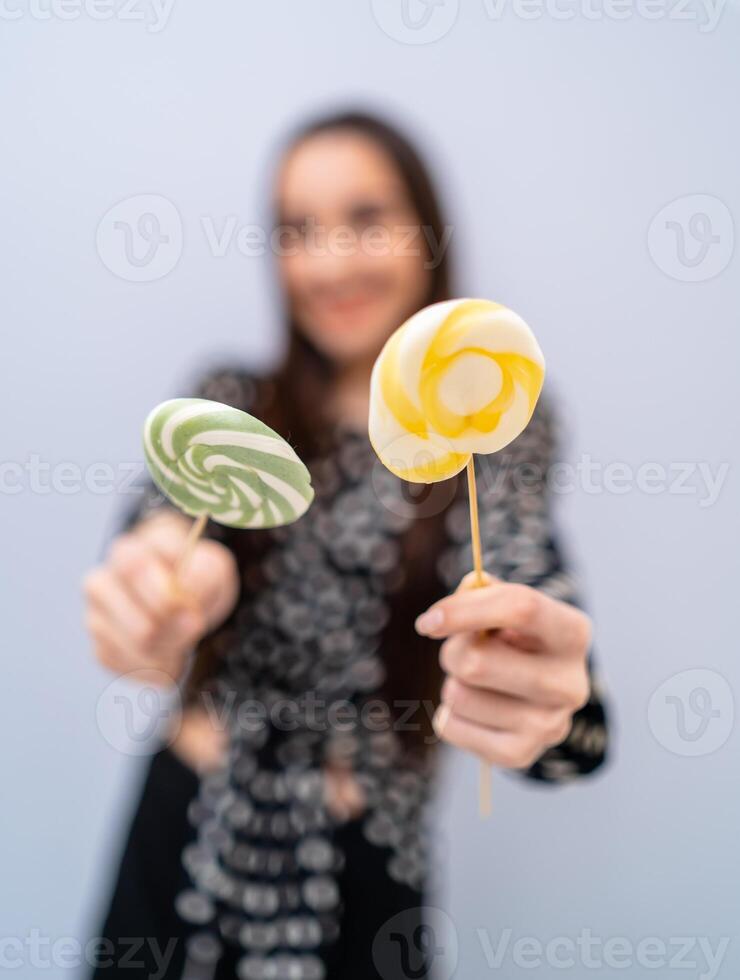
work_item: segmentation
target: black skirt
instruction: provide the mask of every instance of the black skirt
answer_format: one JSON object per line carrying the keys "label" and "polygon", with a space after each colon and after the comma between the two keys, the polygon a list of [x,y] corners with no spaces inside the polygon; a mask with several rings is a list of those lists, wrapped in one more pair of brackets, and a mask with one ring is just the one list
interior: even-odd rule
{"label": "black skirt", "polygon": [[[227,947],[215,973],[212,967],[191,968],[183,978],[188,928],[175,911],[175,898],[189,883],[181,861],[183,849],[196,835],[187,818],[188,805],[198,792],[198,777],[169,750],[163,750],[153,758],[125,847],[110,906],[97,948],[97,961],[91,976],[96,980],[144,978],[151,980],[218,980],[237,977],[236,965],[245,950]],[[350,821],[336,830],[346,861],[338,880],[343,901],[339,940],[326,951],[316,951],[326,965],[326,980],[393,980],[410,977],[421,980],[428,976],[422,941],[422,893],[390,879],[386,870],[388,852],[364,840],[359,821]],[[393,929],[384,928],[393,919]]]}

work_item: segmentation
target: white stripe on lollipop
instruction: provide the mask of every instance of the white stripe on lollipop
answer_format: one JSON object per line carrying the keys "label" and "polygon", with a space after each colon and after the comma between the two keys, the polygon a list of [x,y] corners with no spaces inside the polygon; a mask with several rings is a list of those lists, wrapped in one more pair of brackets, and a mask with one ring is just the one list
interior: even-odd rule
{"label": "white stripe on lollipop", "polygon": [[[209,473],[217,466],[225,466],[229,468],[235,468],[243,470],[247,472],[253,472],[254,468],[246,464],[233,460],[230,456],[215,454],[208,457],[204,460],[204,467]],[[261,499],[257,493],[248,485],[231,474],[230,476],[231,481],[239,485],[242,489],[249,502],[254,506],[261,506]]]}
{"label": "white stripe on lollipop", "polygon": [[191,446],[197,444],[212,446],[232,446],[265,453],[295,462],[301,463],[300,459],[290,445],[281,439],[258,433],[239,432],[228,430],[211,430],[196,434],[190,441]]}
{"label": "white stripe on lollipop", "polygon": [[194,452],[193,447],[189,447],[179,461],[179,465],[186,470],[187,477],[202,486],[207,487],[211,484],[207,481],[201,474],[193,458]]}
{"label": "white stripe on lollipop", "polygon": [[185,485],[181,477],[167,467],[160,459],[159,455],[155,450],[151,438],[151,433],[150,424],[145,427],[144,439],[146,451],[150,458],[155,461],[158,468],[171,482],[181,486]]}
{"label": "white stripe on lollipop", "polygon": [[[273,502],[267,498],[263,499],[246,483],[232,475],[230,478],[232,483],[237,485],[242,491],[247,500],[256,508],[260,508],[265,503],[273,518],[277,523],[282,523],[283,518]],[[248,472],[254,472],[254,468],[241,463],[237,463],[227,456],[211,456],[205,460],[204,465],[209,471],[219,465],[226,465],[240,468]],[[247,526],[262,526],[263,521],[260,515],[258,524],[254,524],[254,516]],[[264,479],[264,472],[260,470],[260,475]]]}
{"label": "white stripe on lollipop", "polygon": [[[248,485],[237,478],[232,477],[232,482],[240,488],[249,501],[257,510],[247,523],[246,527],[264,527],[264,518],[260,508],[266,506],[273,520],[278,523],[283,523],[283,517],[272,500],[268,498],[263,499]],[[219,515],[222,520],[233,520],[243,517],[243,508],[233,510]]]}
{"label": "white stripe on lollipop", "polygon": [[259,528],[264,527],[264,518],[261,510],[256,512],[253,516],[245,525],[245,527],[250,528]]}
{"label": "white stripe on lollipop", "polygon": [[[215,430],[198,434],[191,442],[211,445],[235,445],[241,448],[258,448],[252,441],[256,441],[263,445],[269,443],[279,448],[279,452],[270,450],[272,454],[301,463],[291,446],[281,440],[256,434],[231,432],[227,430],[221,431]],[[259,475],[263,482],[279,493],[297,513],[302,514],[308,506],[305,499],[292,485],[254,465],[250,467],[245,464],[240,464],[246,469],[251,469]],[[208,460],[215,457],[208,457],[203,465],[208,466]],[[229,460],[229,465],[238,465],[233,460]]]}
{"label": "white stripe on lollipop", "polygon": [[255,470],[259,475],[263,482],[273,489],[284,498],[293,510],[299,515],[306,511],[308,504],[304,497],[292,486],[274,475],[255,467]]}
{"label": "white stripe on lollipop", "polygon": [[197,498],[208,503],[220,504],[222,501],[220,497],[216,495],[207,493],[203,491],[198,487],[186,482],[185,487],[188,492]]}
{"label": "white stripe on lollipop", "polygon": [[[162,427],[160,438],[163,450],[170,459],[176,459],[173,445],[174,431],[181,424],[199,416],[213,413],[213,402],[197,402],[176,410],[167,420]],[[189,441],[194,444],[195,439]]]}
{"label": "white stripe on lollipop", "polygon": [[[261,506],[261,499],[254,489],[238,478],[231,476],[231,482],[235,484],[240,488],[244,495],[252,506],[257,507]],[[224,459],[228,459],[228,457],[224,457]]]}
{"label": "white stripe on lollipop", "polygon": [[[241,521],[243,517],[243,509],[235,509],[228,511],[214,514],[214,517],[221,522]],[[250,526],[249,524],[244,526]]]}
{"label": "white stripe on lollipop", "polygon": [[[185,480],[178,474],[167,466],[163,460],[160,453],[156,451],[151,438],[151,426],[154,418],[150,416],[145,427],[144,437],[145,447],[150,458],[154,462],[160,473],[164,475],[168,484],[174,484],[184,489],[200,500],[210,504],[217,504],[221,502],[219,497],[202,491],[190,482]],[[170,452],[171,459],[176,457]],[[169,445],[172,451],[171,437]],[[181,415],[182,411],[174,414]]]}

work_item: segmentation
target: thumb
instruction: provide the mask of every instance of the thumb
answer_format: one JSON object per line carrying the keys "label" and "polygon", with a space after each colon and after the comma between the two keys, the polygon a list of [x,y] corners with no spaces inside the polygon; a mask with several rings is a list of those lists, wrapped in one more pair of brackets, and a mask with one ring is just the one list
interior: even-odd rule
{"label": "thumb", "polygon": [[144,534],[151,545],[172,569],[172,596],[182,606],[204,616],[208,630],[217,627],[232,610],[238,597],[239,585],[239,573],[233,553],[225,546],[215,541],[201,538],[194,547],[183,569],[176,575],[176,570],[182,556],[193,523],[180,514],[174,512],[153,519],[142,526],[140,533]]}
{"label": "thumb", "polygon": [[[461,580],[455,592],[457,593],[470,591],[475,589],[489,586],[497,583],[499,580],[484,570],[479,574],[474,570],[465,575]],[[478,636],[482,638],[489,634],[490,631],[482,631]]]}
{"label": "thumb", "polygon": [[196,545],[186,565],[178,576],[176,587],[184,598],[186,606],[195,604],[203,611],[210,629],[220,624],[232,610],[237,600],[239,588],[239,577],[236,561],[232,552],[222,544],[209,540],[201,540]]}
{"label": "thumb", "polygon": [[190,520],[183,515],[173,511],[166,511],[146,519],[135,529],[135,533],[146,541],[157,553],[164,562],[174,568],[181,556],[192,525]]}
{"label": "thumb", "polygon": [[[145,540],[169,570],[170,576],[169,586],[170,598],[185,614],[189,612],[202,617],[200,583],[198,579],[193,580],[192,573],[186,568],[178,575],[178,565],[181,561],[192,525],[190,521],[179,513],[167,510],[146,520],[136,529],[136,533]],[[187,564],[191,566],[197,546]]]}
{"label": "thumb", "polygon": [[501,581],[485,571],[482,572],[482,582],[480,582],[476,571],[471,571],[462,578],[455,591],[456,593],[468,591],[475,588],[489,586],[497,583]]}

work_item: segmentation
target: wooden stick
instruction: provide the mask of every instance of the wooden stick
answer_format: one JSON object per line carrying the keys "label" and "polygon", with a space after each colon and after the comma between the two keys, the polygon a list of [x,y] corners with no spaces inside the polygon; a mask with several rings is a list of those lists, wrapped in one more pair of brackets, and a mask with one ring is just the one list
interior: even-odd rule
{"label": "wooden stick", "polygon": [[481,540],[480,534],[476,481],[473,454],[467,462],[467,473],[469,497],[471,533],[474,567],[476,578],[476,586],[481,587],[485,585],[485,581],[483,573]]}
{"label": "wooden stick", "polygon": [[[476,587],[483,587],[486,583],[483,570],[481,540],[479,522],[477,493],[474,462],[474,456],[470,455],[467,465],[467,472],[469,499],[472,547]],[[485,761],[481,760],[479,774],[479,814],[482,820],[490,817],[492,812],[492,783],[491,768]]]}
{"label": "wooden stick", "polygon": [[182,574],[189,563],[194,549],[204,530],[208,519],[209,514],[203,511],[193,523],[185,543],[181,554],[176,565],[173,577],[176,590],[180,590]]}

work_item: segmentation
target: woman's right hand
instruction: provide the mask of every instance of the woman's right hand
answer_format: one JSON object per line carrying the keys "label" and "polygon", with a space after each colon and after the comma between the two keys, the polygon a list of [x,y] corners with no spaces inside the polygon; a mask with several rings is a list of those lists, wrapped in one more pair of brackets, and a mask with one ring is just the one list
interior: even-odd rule
{"label": "woman's right hand", "polygon": [[233,554],[224,546],[211,540],[200,540],[195,546],[179,581],[175,583],[175,569],[192,525],[186,518],[170,513],[155,516],[115,539],[104,563],[91,571],[83,581],[86,604],[85,622],[92,639],[96,656],[103,665],[120,674],[135,671],[142,682],[162,684],[166,674],[174,684],[183,674],[189,653],[204,634],[220,625],[234,608],[239,592],[239,574]]}

